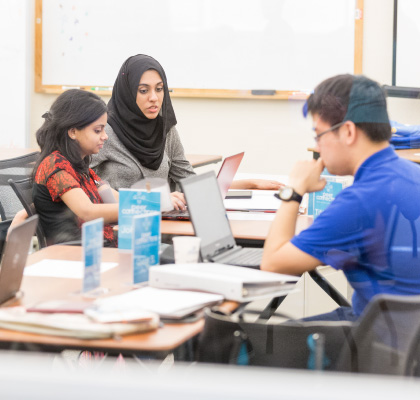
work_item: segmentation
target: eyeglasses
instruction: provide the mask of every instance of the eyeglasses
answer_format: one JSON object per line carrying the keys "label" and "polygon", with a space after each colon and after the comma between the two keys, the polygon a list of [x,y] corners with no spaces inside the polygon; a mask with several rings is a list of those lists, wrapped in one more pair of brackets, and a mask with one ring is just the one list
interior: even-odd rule
{"label": "eyeglasses", "polygon": [[[339,123],[335,125],[334,125],[325,131],[315,136],[314,139],[316,143],[319,143],[320,138],[327,133],[333,131],[337,129],[346,122],[344,121]],[[314,126],[313,130],[317,129]]]}

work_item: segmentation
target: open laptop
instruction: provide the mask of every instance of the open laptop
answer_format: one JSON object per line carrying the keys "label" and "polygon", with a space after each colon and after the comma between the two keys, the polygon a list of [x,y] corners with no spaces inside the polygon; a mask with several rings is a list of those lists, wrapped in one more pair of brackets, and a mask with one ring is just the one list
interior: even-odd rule
{"label": "open laptop", "polygon": [[12,298],[16,297],[19,292],[27,259],[32,237],[34,236],[38,221],[38,216],[34,215],[15,227],[9,230],[9,236],[5,245],[0,267],[0,304],[1,304]]}
{"label": "open laptop", "polygon": [[255,268],[259,268],[262,256],[262,248],[244,248],[237,245],[232,234],[220,190],[214,172],[210,172],[193,176],[183,179],[180,182],[186,198],[190,214],[191,221],[194,227],[195,235],[201,238],[201,247],[200,252],[203,261],[215,262],[250,267]]}
{"label": "open laptop", "polygon": [[[220,168],[219,172],[217,176],[217,180],[223,200],[225,198],[232,183],[235,175],[238,169],[244,155],[244,152],[225,158]],[[175,210],[171,211],[162,213],[162,218],[165,219],[186,220],[190,219],[188,210],[183,211],[181,210]]]}

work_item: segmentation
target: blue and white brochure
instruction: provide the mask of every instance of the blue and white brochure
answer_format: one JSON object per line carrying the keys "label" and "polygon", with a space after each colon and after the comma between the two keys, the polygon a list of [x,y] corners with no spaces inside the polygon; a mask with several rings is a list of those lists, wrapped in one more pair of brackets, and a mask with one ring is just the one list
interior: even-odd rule
{"label": "blue and white brochure", "polygon": [[104,219],[101,218],[82,224],[82,235],[83,257],[84,263],[83,286],[82,291],[87,292],[97,288],[100,286],[100,272],[103,243],[103,237]]}
{"label": "blue and white brochure", "polygon": [[151,212],[149,213],[133,217],[133,278],[134,284],[149,281],[149,267],[159,264],[160,232],[161,216],[160,212]]}
{"label": "blue and white brochure", "polygon": [[133,224],[133,216],[146,214],[150,212],[160,212],[160,192],[149,192],[132,189],[119,189],[119,200],[118,241],[119,245],[118,246],[120,250],[132,250]]}
{"label": "blue and white brochure", "polygon": [[325,168],[321,176],[322,178],[326,179],[327,183],[323,190],[313,193],[309,193],[308,208],[308,215],[313,215],[315,218],[321,214],[333,201],[342,190],[347,187],[351,185],[353,181],[353,177],[347,176],[337,176],[329,174]]}
{"label": "blue and white brochure", "polygon": [[337,182],[327,181],[326,185],[323,190],[314,193],[310,193],[309,199],[308,210],[308,214],[311,215],[315,218],[321,214],[332,202],[338,194],[342,189],[342,183]]}

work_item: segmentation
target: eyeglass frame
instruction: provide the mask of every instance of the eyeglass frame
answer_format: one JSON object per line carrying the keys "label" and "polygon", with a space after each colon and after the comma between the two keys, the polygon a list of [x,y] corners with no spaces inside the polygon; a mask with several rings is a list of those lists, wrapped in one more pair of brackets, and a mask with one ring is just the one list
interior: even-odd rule
{"label": "eyeglass frame", "polygon": [[[345,123],[347,121],[343,121],[339,123],[334,125],[328,129],[323,132],[319,134],[314,136],[314,139],[317,144],[318,144],[321,137],[327,133],[328,133],[337,129]],[[313,131],[314,130],[317,128],[313,127]]]}

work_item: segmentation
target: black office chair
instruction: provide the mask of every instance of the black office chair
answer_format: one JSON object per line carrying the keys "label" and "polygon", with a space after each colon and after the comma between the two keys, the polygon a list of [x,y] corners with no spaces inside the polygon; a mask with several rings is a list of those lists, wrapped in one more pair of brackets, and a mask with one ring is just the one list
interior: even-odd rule
{"label": "black office chair", "polygon": [[[33,181],[31,177],[20,180],[15,181],[9,178],[8,183],[13,191],[20,202],[21,207],[18,209],[24,208],[29,216],[35,215],[36,213],[32,199],[32,193]],[[36,231],[36,235],[38,239],[39,248],[43,248],[47,246],[46,238],[42,228],[41,224],[38,224]]]}
{"label": "black office chair", "polygon": [[[32,193],[33,181],[31,177],[17,181],[13,181],[13,179],[9,179],[8,182],[10,186],[16,195],[22,206],[18,209],[24,208],[29,216],[35,215],[36,211],[32,199]],[[42,248],[48,246],[47,240],[40,222],[37,226],[36,233],[38,240],[39,247]],[[74,240],[72,241],[66,241],[58,244],[64,245],[81,246],[81,240]]]}
{"label": "black office chair", "polygon": [[378,295],[373,299],[352,329],[349,345],[343,349],[335,367],[335,370],[356,372],[401,375],[414,375],[418,362],[418,355],[415,351],[419,344],[420,318],[420,296]]}
{"label": "black office chair", "polygon": [[13,219],[14,215],[22,208],[20,203],[16,195],[10,186],[7,180],[11,179],[15,181],[24,179],[31,176],[35,164],[40,153],[38,152],[34,152],[23,156],[4,160],[0,160],[0,214],[1,220]]}
{"label": "black office chair", "polygon": [[353,372],[402,375],[413,375],[419,373],[420,347],[420,296],[405,296],[377,295],[369,304],[357,322],[332,322],[320,321],[315,322],[289,321],[277,325],[268,321],[246,322],[242,315],[225,316],[208,309],[205,314],[205,326],[199,338],[197,349],[197,360],[204,362],[229,363],[236,364],[244,363],[252,365],[307,369],[310,362],[311,350],[307,340],[310,335],[317,334],[324,337],[324,354],[323,361],[324,369]]}

